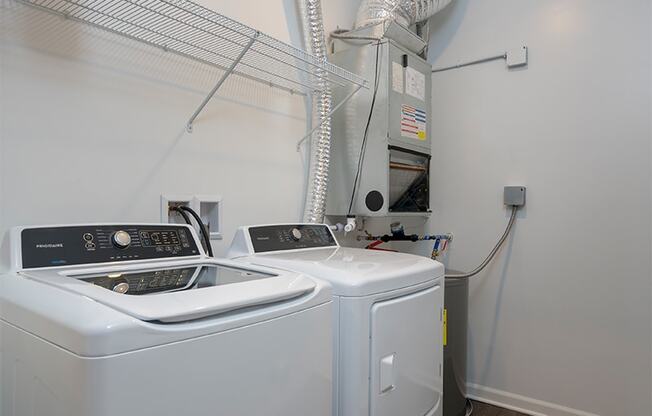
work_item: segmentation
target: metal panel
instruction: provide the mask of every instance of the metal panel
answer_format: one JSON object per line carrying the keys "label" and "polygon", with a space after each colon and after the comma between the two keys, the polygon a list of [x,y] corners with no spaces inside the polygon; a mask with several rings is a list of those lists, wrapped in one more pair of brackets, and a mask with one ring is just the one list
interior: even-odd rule
{"label": "metal panel", "polygon": [[[431,147],[431,134],[430,130],[431,108],[431,65],[410,52],[392,44],[389,50],[389,66],[391,71],[388,95],[389,115],[389,132],[390,144],[424,152],[430,155]],[[402,131],[402,127],[403,105],[425,113],[425,135],[414,138]],[[422,95],[423,99],[411,95],[408,91],[415,88],[407,86],[409,78],[422,77],[423,85],[417,88]],[[394,76],[402,78],[403,92],[399,93],[392,88],[392,81]],[[407,67],[403,67],[403,60],[407,59]],[[394,72],[402,71],[398,75]]]}
{"label": "metal panel", "polygon": [[[404,214],[399,212],[390,212],[389,157],[389,146],[393,145],[405,149],[431,155],[431,133],[429,120],[431,109],[431,92],[430,65],[416,55],[386,39],[378,43],[374,42],[363,45],[356,45],[337,40],[334,45],[335,52],[330,59],[334,64],[356,72],[371,82],[371,89],[359,91],[333,118],[333,136],[330,181],[327,206],[327,215],[340,216],[350,214],[373,217]],[[421,138],[401,131],[401,123],[403,106],[422,111],[426,119],[424,130]],[[361,165],[355,196],[351,202],[366,125],[369,118],[374,89],[376,54],[378,52],[378,82],[374,108],[369,124],[364,159]],[[423,100],[406,93],[406,73],[408,69],[423,76]],[[376,190],[383,196],[384,202],[379,210],[373,211],[366,205],[365,200],[368,194]],[[334,92],[337,100],[345,97],[353,88]],[[407,56],[407,67],[403,66],[403,55]],[[408,213],[414,215],[428,215],[428,212]],[[400,88],[396,81],[400,78]]]}

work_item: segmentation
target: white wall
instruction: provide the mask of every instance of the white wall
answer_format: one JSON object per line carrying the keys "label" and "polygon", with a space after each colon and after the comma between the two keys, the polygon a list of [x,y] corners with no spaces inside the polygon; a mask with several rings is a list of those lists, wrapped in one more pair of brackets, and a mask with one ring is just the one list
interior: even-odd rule
{"label": "white wall", "polygon": [[[160,194],[217,194],[223,197],[225,239],[215,244],[216,255],[225,252],[237,225],[253,223],[297,221],[301,218],[305,167],[302,154],[295,152],[295,145],[306,130],[304,99],[246,81],[232,79],[198,118],[193,135],[184,132],[185,122],[216,81],[221,73],[160,51],[50,16],[7,0],[0,10],[0,235],[13,225],[86,222],[158,222],[160,218]],[[203,0],[202,4],[281,39],[301,46],[294,0],[255,1]],[[335,15],[346,8],[330,7]]]}
{"label": "white wall", "polygon": [[527,70],[507,71],[501,61],[433,75],[434,169],[432,231],[452,231],[456,236],[448,262],[452,268],[469,269],[479,263],[503,230],[508,215],[502,206],[502,185],[519,184],[528,186],[527,208],[521,212],[512,237],[496,262],[472,283],[470,296],[469,375],[470,391],[474,396],[551,415],[599,414],[605,416],[643,416],[652,414],[650,368],[651,276],[650,75],[651,12],[649,1],[533,0],[458,1],[433,21],[430,58],[435,68],[485,56],[524,44],[530,47],[530,64]]}

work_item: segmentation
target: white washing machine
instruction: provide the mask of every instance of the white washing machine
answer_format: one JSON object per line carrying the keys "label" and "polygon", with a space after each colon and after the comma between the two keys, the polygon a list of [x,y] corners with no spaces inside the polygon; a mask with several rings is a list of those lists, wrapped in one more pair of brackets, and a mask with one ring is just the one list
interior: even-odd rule
{"label": "white washing machine", "polygon": [[6,416],[201,416],[213,415],[236,416],[268,415],[283,416],[330,415],[332,383],[332,293],[329,285],[296,272],[275,270],[205,257],[194,231],[186,225],[94,225],[18,228],[10,236],[14,272],[0,277],[0,332],[1,378],[0,414]]}
{"label": "white washing machine", "polygon": [[334,371],[333,414],[339,416],[441,416],[443,383],[442,372],[443,350],[442,342],[444,266],[427,258],[407,254],[340,247],[328,226],[311,224],[285,224],[243,227],[238,230],[228,256],[250,266],[265,266],[305,273],[332,283],[334,295]]}

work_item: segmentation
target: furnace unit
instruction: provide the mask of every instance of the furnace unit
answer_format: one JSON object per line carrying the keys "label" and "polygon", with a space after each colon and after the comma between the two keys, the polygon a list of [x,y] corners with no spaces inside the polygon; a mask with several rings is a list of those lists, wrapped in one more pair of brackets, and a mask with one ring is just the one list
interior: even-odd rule
{"label": "furnace unit", "polygon": [[[354,215],[370,217],[412,215],[428,215],[430,211],[431,103],[431,66],[416,53],[387,38],[375,41],[334,40],[331,59],[333,63],[354,71],[370,81],[371,88],[359,92],[340,110],[332,117],[333,135],[330,173],[331,181],[328,194],[327,214],[335,216]],[[344,91],[336,94],[348,94]]]}

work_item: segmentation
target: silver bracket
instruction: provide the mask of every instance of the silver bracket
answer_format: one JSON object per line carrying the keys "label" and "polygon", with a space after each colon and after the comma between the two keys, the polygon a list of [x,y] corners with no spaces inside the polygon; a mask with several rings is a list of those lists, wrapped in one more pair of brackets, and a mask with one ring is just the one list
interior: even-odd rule
{"label": "silver bracket", "polygon": [[236,67],[248,51],[253,45],[260,34],[261,33],[257,31],[242,50],[237,57],[226,70],[215,86],[210,92],[197,109],[190,118],[187,124],[186,129],[188,133],[192,133],[193,129],[193,123],[197,117],[220,88],[226,80],[234,71]]}
{"label": "silver bracket", "polygon": [[364,85],[357,85],[357,87],[339,103],[314,127],[300,140],[297,143],[296,148],[297,152],[299,152],[302,144],[319,128],[328,120],[330,119],[335,112],[339,109],[355,95]]}

